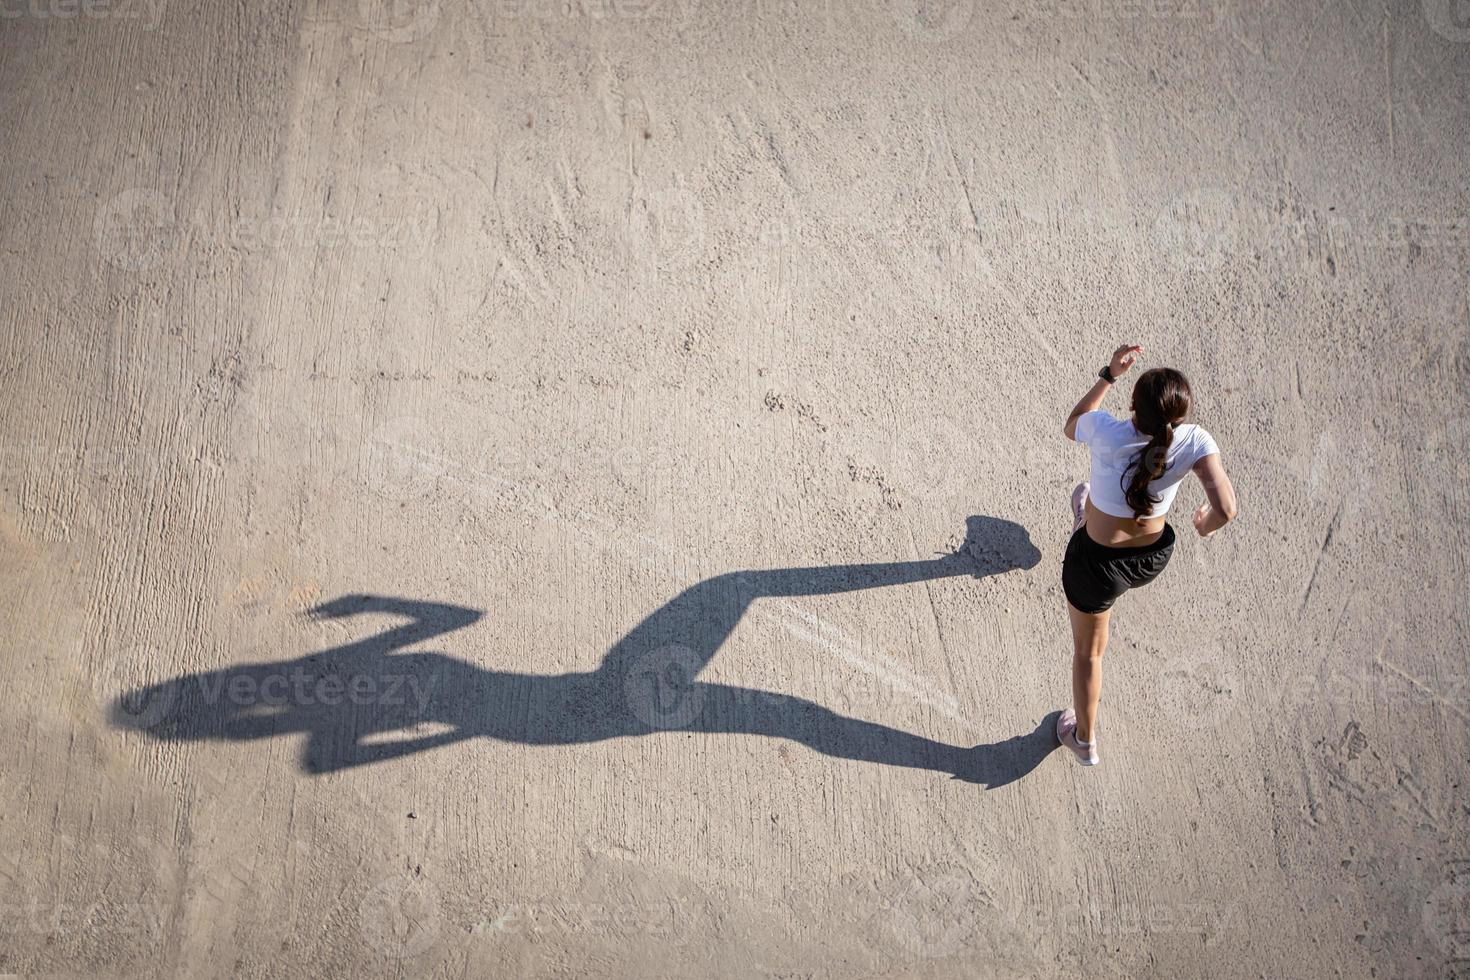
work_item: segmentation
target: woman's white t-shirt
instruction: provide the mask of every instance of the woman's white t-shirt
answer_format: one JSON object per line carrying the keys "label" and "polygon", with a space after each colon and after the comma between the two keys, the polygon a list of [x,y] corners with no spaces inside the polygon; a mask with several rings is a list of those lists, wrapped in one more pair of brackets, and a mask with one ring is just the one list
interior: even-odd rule
{"label": "woman's white t-shirt", "polygon": [[[1103,410],[1094,410],[1078,417],[1075,427],[1076,440],[1089,446],[1091,457],[1091,486],[1088,497],[1100,511],[1115,517],[1131,518],[1135,516],[1124,495],[1125,479],[1131,472],[1133,459],[1151,440],[1136,429],[1131,418],[1120,420]],[[1181,482],[1198,460],[1219,452],[1216,442],[1207,431],[1195,424],[1182,424],[1175,427],[1171,443],[1166,455],[1166,467],[1162,476],[1149,484],[1149,491],[1159,501],[1145,517],[1159,517],[1167,513]]]}

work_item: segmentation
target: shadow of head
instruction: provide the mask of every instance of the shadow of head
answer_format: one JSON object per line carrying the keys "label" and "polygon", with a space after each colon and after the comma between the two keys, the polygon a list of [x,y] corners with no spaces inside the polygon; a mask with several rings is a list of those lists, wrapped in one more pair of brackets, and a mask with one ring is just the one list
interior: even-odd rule
{"label": "shadow of head", "polygon": [[1040,562],[1041,552],[1032,542],[1026,529],[1015,522],[995,517],[972,515],[966,521],[966,539],[960,550],[980,564],[984,573],[994,573],[1017,569],[1031,569]]}

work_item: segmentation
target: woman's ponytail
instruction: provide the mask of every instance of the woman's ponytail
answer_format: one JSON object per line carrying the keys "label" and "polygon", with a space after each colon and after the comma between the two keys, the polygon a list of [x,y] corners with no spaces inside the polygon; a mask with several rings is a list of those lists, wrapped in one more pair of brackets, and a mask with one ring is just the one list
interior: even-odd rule
{"label": "woman's ponytail", "polygon": [[1159,499],[1149,491],[1149,484],[1164,474],[1176,424],[1188,414],[1193,396],[1186,378],[1178,371],[1168,368],[1156,368],[1145,372],[1138,378],[1133,391],[1133,411],[1135,424],[1139,431],[1150,435],[1150,441],[1135,455],[1123,477],[1124,496],[1136,519],[1141,519],[1151,511]]}

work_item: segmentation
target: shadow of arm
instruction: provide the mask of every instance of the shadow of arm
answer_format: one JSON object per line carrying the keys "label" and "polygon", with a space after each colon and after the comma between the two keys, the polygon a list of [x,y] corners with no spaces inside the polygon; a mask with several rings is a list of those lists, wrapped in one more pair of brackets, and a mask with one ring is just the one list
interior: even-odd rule
{"label": "shadow of arm", "polygon": [[340,649],[366,649],[382,652],[421,641],[469,626],[482,617],[483,611],[450,604],[372,595],[354,594],[340,597],[312,608],[306,615],[316,619],[338,619],[365,613],[383,613],[405,617],[410,622]]}

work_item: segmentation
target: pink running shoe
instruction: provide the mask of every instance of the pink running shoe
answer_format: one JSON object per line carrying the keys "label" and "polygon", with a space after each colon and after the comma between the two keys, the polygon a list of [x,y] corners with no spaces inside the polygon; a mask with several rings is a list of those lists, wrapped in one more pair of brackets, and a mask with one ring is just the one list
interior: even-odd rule
{"label": "pink running shoe", "polygon": [[1086,516],[1085,505],[1090,489],[1090,483],[1085,481],[1078,484],[1072,493],[1071,500],[1072,511],[1074,515],[1074,532],[1085,524]]}
{"label": "pink running shoe", "polygon": [[1056,727],[1056,735],[1059,742],[1073,753],[1080,765],[1087,766],[1094,766],[1100,763],[1097,748],[1097,735],[1095,731],[1093,741],[1084,744],[1077,739],[1075,734],[1076,724],[1075,712],[1070,706],[1059,716]]}

